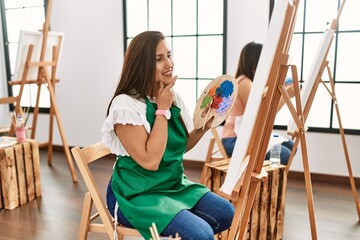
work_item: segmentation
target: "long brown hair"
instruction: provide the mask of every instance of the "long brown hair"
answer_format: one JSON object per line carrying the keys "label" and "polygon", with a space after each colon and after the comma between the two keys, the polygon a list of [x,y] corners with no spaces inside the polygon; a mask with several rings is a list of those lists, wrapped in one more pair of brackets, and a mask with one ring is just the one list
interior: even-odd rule
{"label": "long brown hair", "polygon": [[258,63],[262,49],[263,45],[258,43],[253,42],[249,42],[251,43],[246,44],[242,50],[240,56],[237,69],[235,76],[237,79],[240,75],[244,75],[247,77],[252,81],[253,81],[255,73]]}
{"label": "long brown hair", "polygon": [[139,34],[133,38],[128,47],[125,54],[122,70],[118,85],[107,109],[107,115],[109,114],[109,110],[112,102],[115,97],[121,94],[126,94],[137,99],[144,99],[150,93],[154,91],[155,84],[156,62],[156,49],[159,42],[165,39],[163,33],[156,31],[146,31]]}

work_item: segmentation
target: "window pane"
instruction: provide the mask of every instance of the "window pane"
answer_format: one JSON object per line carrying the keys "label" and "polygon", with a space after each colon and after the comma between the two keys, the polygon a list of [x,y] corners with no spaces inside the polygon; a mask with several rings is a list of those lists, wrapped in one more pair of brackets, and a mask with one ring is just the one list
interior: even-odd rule
{"label": "window pane", "polygon": [[173,0],[173,34],[176,35],[188,35],[192,34],[192,35],[196,34],[196,1],[190,0]]}
{"label": "window pane", "polygon": [[185,104],[187,107],[191,116],[193,116],[194,111],[196,104],[196,80],[194,79],[180,79],[178,78],[174,87],[174,90],[180,94],[185,103]]}
{"label": "window pane", "polygon": [[192,78],[196,77],[196,37],[174,37],[173,40],[173,54],[175,65],[174,69],[175,69],[177,76],[183,78]]}
{"label": "window pane", "polygon": [[160,31],[165,35],[171,35],[171,1],[165,0],[149,0],[149,30],[153,30]]}
{"label": "window pane", "polygon": [[[289,110],[289,109],[285,103],[284,105],[281,109],[276,115],[276,119],[275,120],[274,125],[282,125],[287,126],[289,124],[289,120],[292,119],[292,116]],[[295,106],[296,106],[295,100],[293,99],[291,99],[294,107]]]}
{"label": "window pane", "polygon": [[[37,85],[32,84],[30,85],[25,85],[24,88],[21,100],[21,106],[30,106],[35,107],[36,105],[37,89],[38,91]],[[40,108],[49,108],[50,106],[50,99],[49,92],[45,86],[43,85],[41,88],[40,102],[39,105]],[[13,92],[13,96],[17,96],[19,91],[19,87],[18,85],[12,87]]]}
{"label": "window pane", "polygon": [[8,42],[16,42],[19,40],[19,36],[20,30],[32,30],[36,31],[43,28],[42,27],[45,17],[44,11],[42,7],[37,8],[7,10],[6,13],[6,18],[8,34]]}
{"label": "window pane", "polygon": [[4,0],[5,8],[15,8],[22,7],[39,6],[43,6],[44,2],[43,0],[9,0]]}
{"label": "window pane", "polygon": [[223,51],[223,38],[219,36],[213,36],[211,37],[199,37],[198,52],[198,77],[205,78],[215,78],[218,76],[222,75]]}
{"label": "window pane", "polygon": [[[26,20],[25,25],[25,29],[20,29],[23,30],[31,30],[35,31],[40,30],[43,28],[43,24],[45,20],[45,14],[43,6],[39,7],[25,8],[24,11],[25,16]],[[30,20],[31,18],[31,22]]]}
{"label": "window pane", "polygon": [[323,31],[326,27],[326,23],[331,23],[333,19],[337,17],[337,12],[338,0],[313,0],[309,1],[310,0],[306,1],[306,13],[305,31]]}
{"label": "window pane", "polygon": [[356,33],[343,33],[339,34],[337,60],[336,81],[360,81],[359,63],[360,49],[360,44],[359,46],[360,38],[360,32]]}
{"label": "window pane", "polygon": [[330,120],[331,98],[329,94],[322,85],[319,85],[315,95],[315,97],[310,108],[310,111],[308,115],[307,120],[305,125],[309,127],[318,127],[329,128],[330,126]]}
{"label": "window pane", "polygon": [[147,0],[132,0],[130,1],[126,1],[127,20],[127,37],[134,37],[138,34],[142,32],[147,30]]}
{"label": "window pane", "polygon": [[303,30],[303,25],[304,9],[304,5],[305,1],[300,1],[297,12],[296,20],[295,25],[294,32],[302,32]]}
{"label": "window pane", "polygon": [[10,66],[11,75],[13,74],[15,69],[15,65],[17,53],[18,47],[18,43],[9,43],[8,46],[9,50],[9,54]]}
{"label": "window pane", "polygon": [[16,9],[12,10],[7,10],[6,13],[7,30],[8,36],[8,41],[11,42],[17,42],[19,39],[20,30],[26,29],[25,28],[25,21],[26,23],[25,14],[23,10],[24,9]]}
{"label": "window pane", "polygon": [[199,23],[198,30],[199,34],[222,34],[223,32],[223,1],[217,0],[199,0],[198,3],[198,25]]}
{"label": "window pane", "polygon": [[[336,96],[337,96],[340,114],[342,124],[344,129],[360,129],[360,107],[354,106],[354,103],[357,104],[360,102],[360,97],[359,93],[360,91],[360,84],[341,84],[337,83],[335,86]],[[339,128],[338,119],[334,108],[333,119],[333,128]]]}
{"label": "window pane", "polygon": [[360,1],[358,0],[351,0],[346,2],[342,11],[339,23],[339,29],[341,30],[345,30],[360,29],[360,16],[359,12],[360,6]]}

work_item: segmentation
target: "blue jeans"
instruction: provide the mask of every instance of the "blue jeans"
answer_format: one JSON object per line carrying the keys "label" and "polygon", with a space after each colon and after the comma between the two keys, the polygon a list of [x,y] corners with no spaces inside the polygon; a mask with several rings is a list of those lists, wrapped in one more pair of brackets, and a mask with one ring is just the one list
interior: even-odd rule
{"label": "blue jeans", "polygon": [[[204,195],[192,209],[180,211],[170,222],[166,228],[159,234],[163,236],[175,236],[177,232],[182,240],[210,240],[214,239],[214,235],[228,229],[231,225],[234,212],[234,207],[229,201],[211,192],[209,192]],[[110,212],[114,217],[114,212],[116,200],[113,192],[111,188],[111,182],[110,180],[107,190],[107,204]],[[122,213],[119,207],[118,212],[118,222],[125,226],[134,228],[125,217]]]}
{"label": "blue jeans", "polygon": [[[280,153],[281,164],[286,165],[287,165],[294,143],[294,141],[290,139],[289,140],[282,143],[281,146],[281,155]],[[235,144],[237,137],[233,137],[231,138],[224,138],[222,139],[222,143],[228,156],[231,157],[232,155]],[[270,151],[269,151],[266,153],[265,160],[269,160],[270,158]]]}

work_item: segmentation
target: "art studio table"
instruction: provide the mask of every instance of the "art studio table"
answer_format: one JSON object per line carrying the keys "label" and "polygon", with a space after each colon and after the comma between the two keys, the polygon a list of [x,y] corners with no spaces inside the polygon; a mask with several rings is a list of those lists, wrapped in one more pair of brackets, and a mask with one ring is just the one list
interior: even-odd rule
{"label": "art studio table", "polygon": [[[11,210],[34,199],[42,194],[40,178],[40,172],[39,149],[38,142],[27,138],[24,143],[18,143],[8,146],[0,147],[0,208]],[[9,137],[0,137],[3,139],[12,139]]]}

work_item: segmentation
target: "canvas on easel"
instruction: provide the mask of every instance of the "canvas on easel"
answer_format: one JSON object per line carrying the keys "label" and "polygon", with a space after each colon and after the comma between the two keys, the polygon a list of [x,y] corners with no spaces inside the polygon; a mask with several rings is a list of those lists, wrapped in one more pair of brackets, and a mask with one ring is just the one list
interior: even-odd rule
{"label": "canvas on easel", "polygon": [[[335,87],[327,58],[338,23],[341,14],[346,1],[347,0],[343,0],[338,12],[336,19],[334,19],[328,29],[324,32],[308,76],[301,90],[301,102],[304,107],[303,111],[304,123],[305,123],[309,113],[317,91],[319,85],[321,82],[332,99],[336,112],[337,117],[339,124],[339,131],[340,133],[348,171],[351,188],[358,215],[358,219],[360,219],[360,205],[357,193],[355,181],[353,176],[351,164],[346,142],[339,109],[338,102],[335,92]],[[287,130],[288,134],[295,138],[294,148],[295,150],[299,142],[298,137],[301,131],[306,131],[306,129],[300,127],[294,120],[296,118],[291,118]],[[322,79],[325,70],[329,78],[330,88],[329,88]],[[293,158],[293,152],[288,162],[288,170],[290,166]]]}
{"label": "canvas on easel", "polygon": [[[27,54],[28,53],[29,45],[33,45],[34,47],[33,52],[31,57],[31,61],[35,62],[39,61],[41,52],[42,44],[42,40],[43,34],[39,31],[20,31],[19,40],[16,59],[14,72],[12,76],[12,80],[9,85],[12,85],[13,94],[17,95],[19,92],[22,75],[25,67]],[[26,80],[26,85],[22,94],[22,98],[21,105],[26,105],[35,106],[36,104],[37,87],[35,86],[38,80],[38,73],[39,69],[35,67],[29,69]],[[61,53],[64,37],[64,32],[52,32],[48,32],[44,61],[48,62],[52,62],[52,57],[53,47],[57,48],[59,52],[59,60],[61,57]],[[47,89],[44,89],[44,91],[41,91],[40,99],[50,99],[49,93]],[[47,66],[47,71],[51,73],[51,66]],[[50,107],[50,100],[49,103],[41,107]],[[59,65],[59,61],[57,61],[57,68]]]}
{"label": "canvas on easel", "polygon": [[[55,84],[58,80],[56,78],[56,74],[62,41],[63,34],[59,33],[50,32],[50,19],[52,4],[52,0],[47,1],[46,17],[42,31],[38,33],[22,32],[20,42],[16,69],[13,80],[8,83],[11,85],[19,85],[18,97],[14,97],[14,110],[16,113],[20,112],[21,104],[21,100],[23,96],[25,87],[32,84],[37,86],[36,91],[36,96],[35,105],[33,113],[32,125],[30,138],[34,139],[35,137],[41,92],[42,87],[46,87],[50,99],[49,114],[49,137],[48,142],[42,145],[48,147],[48,164],[51,165],[52,157],[52,147],[54,120],[55,116],[64,148],[65,155],[66,155],[71,175],[73,182],[77,182],[77,177],[70,151],[64,132],[60,115],[55,97]],[[13,127],[10,128],[10,134],[13,130]]]}
{"label": "canvas on easel", "polygon": [[[267,174],[263,172],[263,165],[277,110],[281,95],[280,88],[284,84],[289,64],[289,59],[288,52],[293,32],[299,1],[279,0],[276,4],[270,23],[268,31],[253,82],[248,101],[248,106],[245,111],[238,133],[237,140],[224,183],[220,189],[219,194],[233,201],[235,206],[235,213],[228,237],[230,239],[243,239],[247,225],[255,194],[258,184]],[[311,183],[308,189],[309,210],[313,239],[316,239],[316,230],[314,218]],[[266,96],[262,95],[266,89]]]}

